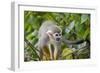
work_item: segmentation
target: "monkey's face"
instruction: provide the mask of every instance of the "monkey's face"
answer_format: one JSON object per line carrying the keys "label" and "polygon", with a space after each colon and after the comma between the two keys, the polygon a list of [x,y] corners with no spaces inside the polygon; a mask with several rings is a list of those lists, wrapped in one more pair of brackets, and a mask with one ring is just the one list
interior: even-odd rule
{"label": "monkey's face", "polygon": [[53,37],[56,42],[60,42],[61,40],[62,34],[60,33],[55,33],[54,32]]}
{"label": "monkey's face", "polygon": [[53,33],[53,32],[49,30],[48,32],[47,30],[47,34],[49,37],[50,41],[51,41],[58,44],[59,43],[60,45],[62,36],[61,32],[57,32]]}

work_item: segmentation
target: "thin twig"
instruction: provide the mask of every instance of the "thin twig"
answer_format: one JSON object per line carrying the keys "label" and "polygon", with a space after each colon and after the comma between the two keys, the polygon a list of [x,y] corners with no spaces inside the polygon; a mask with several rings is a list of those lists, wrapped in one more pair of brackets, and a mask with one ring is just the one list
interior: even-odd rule
{"label": "thin twig", "polygon": [[[33,46],[26,38],[24,39],[25,41],[32,50],[34,53],[35,51],[35,53],[38,57],[40,60],[40,58],[37,53],[38,52],[40,52],[39,50],[34,47]],[[37,52],[36,52],[36,51],[37,51]]]}

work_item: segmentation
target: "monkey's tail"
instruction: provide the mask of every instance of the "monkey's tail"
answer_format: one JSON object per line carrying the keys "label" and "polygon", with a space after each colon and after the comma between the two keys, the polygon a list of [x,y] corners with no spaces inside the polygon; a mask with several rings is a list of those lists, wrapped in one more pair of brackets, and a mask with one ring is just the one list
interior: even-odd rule
{"label": "monkey's tail", "polygon": [[69,40],[68,40],[63,37],[62,40],[65,44],[70,44],[68,45],[73,44],[74,45],[75,44],[79,44],[84,42],[84,40],[82,39],[73,41]]}

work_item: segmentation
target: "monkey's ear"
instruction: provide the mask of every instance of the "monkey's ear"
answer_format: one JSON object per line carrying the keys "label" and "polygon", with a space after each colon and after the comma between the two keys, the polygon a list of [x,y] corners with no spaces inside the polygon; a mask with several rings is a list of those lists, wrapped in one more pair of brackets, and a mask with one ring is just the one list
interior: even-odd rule
{"label": "monkey's ear", "polygon": [[48,36],[52,36],[53,32],[50,30],[49,30],[46,32]]}

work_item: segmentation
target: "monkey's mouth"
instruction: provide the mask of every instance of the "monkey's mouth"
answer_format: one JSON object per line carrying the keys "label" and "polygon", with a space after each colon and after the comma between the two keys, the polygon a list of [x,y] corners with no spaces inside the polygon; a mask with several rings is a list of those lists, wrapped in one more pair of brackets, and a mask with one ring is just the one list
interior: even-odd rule
{"label": "monkey's mouth", "polygon": [[60,38],[56,38],[56,41],[60,41]]}

